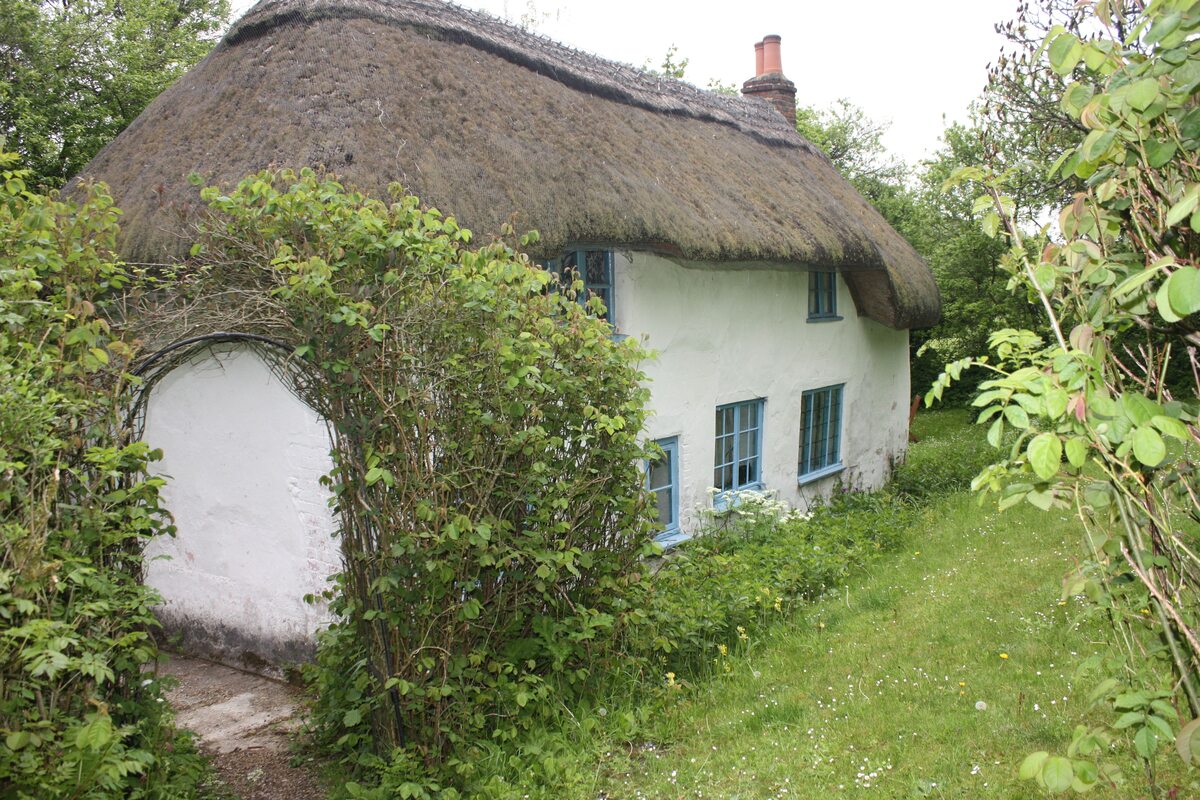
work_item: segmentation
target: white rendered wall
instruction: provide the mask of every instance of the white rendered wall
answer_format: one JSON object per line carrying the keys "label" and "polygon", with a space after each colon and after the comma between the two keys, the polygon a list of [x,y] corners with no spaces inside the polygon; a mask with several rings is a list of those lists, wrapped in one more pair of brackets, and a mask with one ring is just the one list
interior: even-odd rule
{"label": "white rendered wall", "polygon": [[[796,269],[734,269],[704,265],[684,266],[672,260],[640,252],[615,254],[617,331],[640,339],[660,356],[643,367],[651,380],[651,411],[646,433],[651,439],[679,436],[680,523],[686,532],[694,528],[697,507],[711,507],[716,406],[759,398],[764,398],[763,477],[766,487],[796,507],[804,508],[815,496],[828,493],[839,481],[852,488],[877,488],[886,480],[890,466],[905,453],[909,402],[908,334],[858,316],[845,281],[838,279],[837,321],[808,322],[808,274]],[[841,457],[847,469],[838,475],[799,486],[798,471],[802,391],[844,383]]]}
{"label": "white rendered wall", "polygon": [[303,596],[325,590],[328,577],[339,570],[340,557],[328,492],[319,479],[331,470],[330,440],[324,423],[313,410],[293,395],[251,348],[223,346],[207,351],[169,372],[151,391],[146,418],[144,440],[165,452],[155,471],[169,478],[163,496],[179,530],[175,538],[159,537],[147,549],[146,581],[165,598],[158,612],[169,634],[180,635],[183,650],[268,674],[312,655],[314,631],[328,619],[324,607],[305,604]]}

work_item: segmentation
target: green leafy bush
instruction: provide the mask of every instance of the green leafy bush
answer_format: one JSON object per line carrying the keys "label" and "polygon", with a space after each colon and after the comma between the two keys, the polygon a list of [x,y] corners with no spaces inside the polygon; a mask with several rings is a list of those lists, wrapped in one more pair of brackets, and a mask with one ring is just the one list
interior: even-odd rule
{"label": "green leafy bush", "polygon": [[911,506],[886,494],[843,494],[808,514],[781,512],[771,504],[754,501],[713,518],[706,532],[677,549],[650,580],[650,592],[630,649],[643,654],[660,667],[682,676],[697,673],[751,632],[792,613],[801,604],[815,599],[884,549],[895,546],[913,521]]}
{"label": "green leafy bush", "polygon": [[966,412],[954,410],[920,414],[912,427],[918,440],[910,446],[904,462],[894,470],[890,488],[904,497],[922,499],[969,489],[974,478],[986,467],[992,463],[994,452],[987,443],[983,431],[966,423],[970,418]]}
{"label": "green leafy bush", "polygon": [[[313,719],[319,741],[371,784],[356,796],[418,796],[463,784],[482,743],[511,741],[566,704],[627,657],[614,648],[642,586],[652,533],[639,465],[648,456],[640,443],[646,394],[637,364],[645,355],[633,340],[614,341],[610,326],[567,292],[550,291],[549,275],[503,240],[471,250],[471,233],[398,191],[388,203],[369,199],[310,171],[259,174],[227,193],[203,190],[214,213],[194,254],[195,303],[208,303],[210,325],[254,326],[292,343],[308,368],[296,389],[331,423],[336,467],[331,477],[346,567],[331,598],[338,620],[320,640],[318,664],[309,672],[319,696]],[[253,313],[230,323],[218,315],[224,296],[253,297]]]}
{"label": "green leafy bush", "polygon": [[[151,634],[153,593],[140,584],[141,550],[147,538],[167,531],[168,518],[157,502],[161,480],[147,476],[148,446],[126,440],[120,418],[125,386],[121,368],[133,351],[111,331],[100,312],[130,279],[111,254],[118,216],[104,192],[95,188],[79,208],[24,190],[25,172],[9,169],[0,172],[0,736],[0,796],[20,798],[114,797],[157,798],[194,796],[205,767],[187,740],[174,734],[157,680],[146,680],[141,670],[158,656]],[[15,157],[0,154],[0,167],[12,167]]]}

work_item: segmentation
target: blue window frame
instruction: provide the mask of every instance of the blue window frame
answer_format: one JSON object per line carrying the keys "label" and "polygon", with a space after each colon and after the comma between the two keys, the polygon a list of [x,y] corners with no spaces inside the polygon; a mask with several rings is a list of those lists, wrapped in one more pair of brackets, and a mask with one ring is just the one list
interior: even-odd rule
{"label": "blue window frame", "polygon": [[658,521],[664,529],[655,537],[655,541],[664,546],[670,546],[685,538],[679,531],[679,445],[677,436],[665,439],[655,440],[663,454],[646,462],[646,489],[654,494]]}
{"label": "blue window frame", "polygon": [[612,322],[614,310],[614,275],[612,251],[599,249],[574,249],[564,253],[560,258],[548,260],[542,265],[549,271],[557,275],[560,287],[569,289],[576,280],[582,280],[584,288],[577,298],[581,303],[585,303],[593,296],[598,297],[604,305],[606,310],[600,317]]}
{"label": "blue window frame", "polygon": [[757,400],[721,406],[716,409],[715,447],[714,456],[714,487],[721,493],[742,489],[762,489],[762,425],[764,400]]}
{"label": "blue window frame", "polygon": [[837,272],[813,271],[809,273],[809,306],[808,319],[813,320],[823,320],[840,319],[837,313]]}
{"label": "blue window frame", "polygon": [[802,397],[799,472],[799,479],[801,483],[835,473],[843,468],[840,454],[843,395],[843,384],[803,392]]}

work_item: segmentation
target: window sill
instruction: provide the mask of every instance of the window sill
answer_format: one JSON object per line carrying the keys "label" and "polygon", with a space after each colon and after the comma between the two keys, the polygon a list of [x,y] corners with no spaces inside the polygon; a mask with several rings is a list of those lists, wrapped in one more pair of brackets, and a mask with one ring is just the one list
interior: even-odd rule
{"label": "window sill", "polygon": [[736,493],[746,491],[760,492],[764,490],[765,484],[760,481],[716,494],[713,498],[713,507],[715,511],[720,512],[730,510],[738,505]]}
{"label": "window sill", "polygon": [[654,538],[654,542],[660,546],[664,552],[668,552],[680,544],[693,538],[677,528],[661,532]]}
{"label": "window sill", "polygon": [[803,485],[808,484],[844,471],[846,465],[839,463],[815,471],[803,474],[798,477],[798,484]]}
{"label": "window sill", "polygon": [[807,322],[812,323],[821,323],[841,321],[844,317],[837,315],[811,315],[807,317]]}

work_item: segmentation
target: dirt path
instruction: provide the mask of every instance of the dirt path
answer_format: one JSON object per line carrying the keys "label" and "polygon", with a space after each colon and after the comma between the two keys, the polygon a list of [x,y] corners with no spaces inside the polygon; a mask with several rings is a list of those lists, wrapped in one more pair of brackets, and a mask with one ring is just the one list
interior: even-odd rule
{"label": "dirt path", "polygon": [[233,794],[243,800],[322,800],[326,794],[310,768],[291,766],[290,742],[292,736],[301,726],[301,709],[296,689],[288,685],[205,661],[175,656],[161,670],[179,679],[179,686],[167,694],[176,711],[177,725],[197,733],[202,749],[211,756],[219,776]]}

